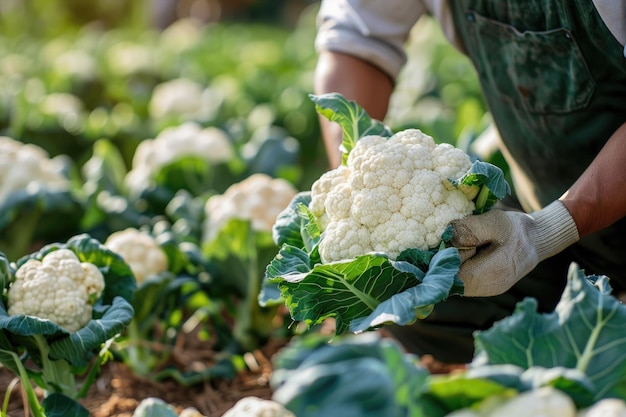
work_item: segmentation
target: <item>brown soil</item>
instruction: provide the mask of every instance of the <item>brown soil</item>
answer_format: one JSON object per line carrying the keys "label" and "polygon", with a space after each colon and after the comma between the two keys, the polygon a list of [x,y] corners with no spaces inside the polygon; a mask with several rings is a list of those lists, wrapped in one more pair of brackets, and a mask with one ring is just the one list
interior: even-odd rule
{"label": "brown soil", "polygon": [[[247,369],[232,380],[221,380],[209,381],[190,387],[184,386],[173,380],[169,380],[157,382],[148,378],[143,378],[133,374],[131,370],[120,362],[110,362],[104,366],[99,377],[90,390],[88,397],[80,402],[89,409],[92,417],[130,417],[143,398],[154,397],[160,398],[175,407],[179,412],[188,407],[193,407],[207,417],[220,417],[242,397],[253,396],[268,399],[272,396],[268,382],[271,371],[271,357],[279,348],[280,344],[271,344],[246,356]],[[8,412],[8,417],[27,417],[19,384],[11,391]],[[15,379],[15,375],[5,368],[0,368],[0,405],[11,382]],[[208,355],[203,351],[192,352],[185,351],[186,359],[193,361],[195,357],[202,359]]]}

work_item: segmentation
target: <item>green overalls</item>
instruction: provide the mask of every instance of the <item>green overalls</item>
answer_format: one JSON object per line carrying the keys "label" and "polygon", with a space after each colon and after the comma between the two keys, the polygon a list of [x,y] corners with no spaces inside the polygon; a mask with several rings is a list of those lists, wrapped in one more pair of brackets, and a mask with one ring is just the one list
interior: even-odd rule
{"label": "green overalls", "polygon": [[[466,52],[476,68],[486,100],[511,162],[517,198],[526,211],[536,210],[559,198],[577,179],[617,128],[626,122],[626,61],[623,48],[607,28],[590,0],[449,0],[456,28]],[[453,297],[437,306],[429,318],[407,327],[391,327],[392,333],[410,350],[418,354],[429,353],[444,362],[467,363],[473,358],[473,330],[488,328],[497,320],[511,314],[516,303],[526,296],[537,297],[541,311],[552,311],[561,294],[570,262],[575,261],[589,274],[603,274],[610,277],[612,287],[617,291],[626,291],[626,218],[610,228],[585,238],[562,253],[545,261],[507,293],[497,297],[485,298]]]}

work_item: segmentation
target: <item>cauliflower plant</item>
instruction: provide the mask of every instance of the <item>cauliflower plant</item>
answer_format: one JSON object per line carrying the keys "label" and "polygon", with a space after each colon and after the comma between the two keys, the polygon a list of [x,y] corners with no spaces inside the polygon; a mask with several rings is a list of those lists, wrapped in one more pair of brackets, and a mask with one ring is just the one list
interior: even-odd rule
{"label": "cauliflower plant", "polygon": [[460,178],[471,168],[472,162],[465,152],[447,143],[435,144],[433,138],[416,129],[408,129],[397,133],[390,138],[373,135],[360,138],[349,154],[347,164],[323,174],[312,186],[310,209],[319,222],[323,232],[319,247],[320,256],[324,263],[352,258],[371,252],[382,252],[394,259],[405,249],[412,248],[427,250],[438,246],[442,235],[450,221],[472,214],[475,205],[468,195],[450,185],[449,179]]}
{"label": "cauliflower plant", "polygon": [[172,80],[166,81],[156,86],[153,91],[149,106],[150,117],[155,120],[160,120],[170,118],[183,118],[189,120],[212,120],[223,99],[219,95],[213,94],[212,90],[190,79],[184,78],[178,78]]}
{"label": "cauliflower plant", "polygon": [[227,221],[233,218],[237,218],[251,221],[253,229],[259,231],[271,231],[279,213],[287,207],[297,191],[293,185],[284,179],[276,178],[260,173],[256,173],[243,180],[230,186],[223,194],[213,196],[208,199],[205,205],[206,220],[204,229],[207,242],[211,241]]}
{"label": "cauliflower plant", "polygon": [[0,136],[0,201],[6,199],[9,194],[22,189],[33,189],[68,190],[69,182],[63,171],[65,165],[58,159],[50,159],[48,153],[40,147],[33,144],[26,144],[5,136]]}
{"label": "cauliflower plant", "polygon": [[218,128],[214,127],[203,128],[195,122],[188,122],[178,126],[165,129],[155,138],[142,141],[138,146],[133,157],[132,168],[125,178],[126,184],[131,192],[139,194],[148,186],[161,168],[185,157],[199,157],[208,163],[215,164],[227,162],[233,158],[235,154],[234,147],[224,132]]}
{"label": "cauliflower plant", "polygon": [[135,228],[129,228],[112,233],[105,242],[105,246],[122,257],[124,261],[128,264],[132,271],[138,284],[142,283],[146,279],[152,276],[160,274],[168,269],[168,260],[165,253],[155,240],[149,233],[143,232]]}
{"label": "cauliflower plant", "polygon": [[52,321],[69,332],[75,332],[83,327],[91,320],[93,304],[101,295],[105,285],[103,274],[94,264],[80,261],[76,255],[70,249],[59,249],[46,254],[41,261],[32,259],[23,264],[15,273],[15,280],[8,289],[8,316],[23,315],[33,316]]}

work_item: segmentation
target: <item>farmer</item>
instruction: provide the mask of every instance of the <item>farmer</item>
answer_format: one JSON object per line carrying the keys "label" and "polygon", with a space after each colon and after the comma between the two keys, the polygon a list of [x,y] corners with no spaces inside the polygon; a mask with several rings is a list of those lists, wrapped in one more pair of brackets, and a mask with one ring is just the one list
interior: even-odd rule
{"label": "farmer", "polygon": [[[428,13],[438,20],[447,38],[474,63],[487,104],[501,138],[500,147],[510,167],[515,193],[506,206],[481,215],[473,215],[454,223],[454,244],[461,249],[463,262],[459,274],[465,285],[465,297],[453,297],[438,305],[429,317],[411,326],[389,328],[408,350],[420,355],[431,355],[443,363],[468,363],[473,358],[473,331],[491,327],[492,323],[511,314],[517,302],[528,296],[538,299],[540,312],[552,311],[562,292],[570,263],[575,261],[586,273],[607,275],[616,294],[626,290],[626,6],[626,0],[383,0],[322,0],[316,46],[319,56],[315,77],[315,93],[338,92],[360,104],[373,117],[383,121],[396,78],[406,60],[403,45],[417,20]],[[323,137],[331,166],[340,165],[340,127],[322,120]]]}

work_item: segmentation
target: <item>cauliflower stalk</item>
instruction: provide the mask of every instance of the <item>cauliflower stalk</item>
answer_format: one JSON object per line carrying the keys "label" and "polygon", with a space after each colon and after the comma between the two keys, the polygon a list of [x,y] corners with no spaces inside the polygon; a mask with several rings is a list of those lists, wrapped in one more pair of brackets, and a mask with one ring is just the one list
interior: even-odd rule
{"label": "cauliflower stalk", "polygon": [[266,174],[256,173],[229,187],[224,193],[210,197],[205,204],[205,221],[203,235],[203,250],[207,259],[215,263],[222,272],[221,276],[228,278],[218,284],[226,294],[241,296],[241,302],[238,307],[234,334],[237,341],[244,349],[253,349],[268,338],[275,327],[276,308],[260,308],[257,297],[263,291],[272,289],[262,287],[265,268],[277,251],[271,236],[272,227],[279,213],[287,207],[297,192],[296,188],[286,180],[272,177]]}
{"label": "cauliflower stalk", "polygon": [[435,140],[417,129],[408,129],[393,134],[380,122],[370,119],[361,107],[338,94],[312,96],[319,113],[340,125],[343,131],[342,165],[322,175],[312,186],[310,192],[299,193],[278,217],[273,227],[273,239],[281,249],[266,269],[266,281],[279,287],[280,295],[262,295],[261,305],[269,305],[284,301],[294,319],[311,325],[320,323],[329,317],[335,317],[339,335],[345,331],[360,332],[390,323],[406,325],[429,315],[435,304],[454,294],[462,294],[463,286],[457,275],[461,259],[456,248],[445,246],[452,233],[449,222],[471,214],[486,211],[510,191],[502,171],[493,165],[478,161],[472,162],[465,152],[447,143],[436,144]]}

